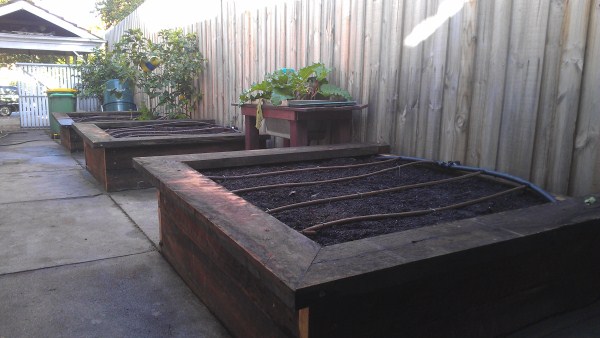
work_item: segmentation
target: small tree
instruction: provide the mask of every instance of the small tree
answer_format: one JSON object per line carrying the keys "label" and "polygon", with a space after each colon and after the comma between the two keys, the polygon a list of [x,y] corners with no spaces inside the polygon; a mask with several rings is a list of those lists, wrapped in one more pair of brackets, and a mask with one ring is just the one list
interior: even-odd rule
{"label": "small tree", "polygon": [[105,88],[105,82],[111,79],[117,79],[122,82],[130,81],[134,83],[137,76],[137,70],[129,65],[129,61],[125,58],[123,54],[107,51],[102,48],[94,49],[93,53],[88,56],[87,60],[83,60],[77,65],[80,75],[80,82],[77,86],[79,91],[85,96],[91,96],[96,97],[99,101],[103,103]]}
{"label": "small tree", "polygon": [[100,15],[101,20],[103,21],[107,29],[115,25],[125,18],[144,2],[144,0],[100,0],[95,2],[95,9]]}
{"label": "small tree", "polygon": [[[205,61],[200,50],[197,36],[193,34],[184,34],[182,30],[164,30],[159,32],[157,42],[152,41],[144,36],[142,32],[136,29],[127,31],[115,45],[112,51],[104,51],[98,50],[88,61],[81,64],[80,68],[82,84],[80,87],[85,93],[98,96],[103,94],[105,81],[115,78],[122,80],[131,80],[150,100],[147,109],[152,116],[158,117],[160,108],[164,110],[168,118],[181,117],[191,117],[190,112],[201,98],[200,90],[194,86],[194,80],[203,70]],[[158,68],[153,72],[145,66],[149,60],[154,60]]]}

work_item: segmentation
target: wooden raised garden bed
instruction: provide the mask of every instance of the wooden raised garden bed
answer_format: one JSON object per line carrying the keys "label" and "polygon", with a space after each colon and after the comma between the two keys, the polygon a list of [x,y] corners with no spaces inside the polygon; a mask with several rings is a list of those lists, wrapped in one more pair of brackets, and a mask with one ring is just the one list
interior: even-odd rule
{"label": "wooden raised garden bed", "polygon": [[84,141],[84,153],[87,169],[101,184],[106,191],[115,191],[144,188],[152,186],[132,167],[132,157],[214,152],[240,150],[244,149],[244,134],[232,129],[216,125],[206,121],[192,120],[156,120],[154,121],[130,121],[86,123],[74,123],[73,128]]}
{"label": "wooden raised garden bed", "polygon": [[[332,145],[206,154],[135,158],[134,166],[158,188],[161,251],[191,288],[236,336],[245,337],[481,337],[502,336],[553,315],[590,304],[600,296],[600,203],[573,199],[552,203],[538,196],[526,182],[508,182],[502,179],[427,163],[408,164],[411,160],[397,162],[384,175],[421,177],[414,169],[421,167],[442,179],[454,179],[458,175],[475,175],[455,181],[439,183],[431,187],[417,186],[398,193],[362,200],[356,198],[341,202],[351,208],[319,210],[338,203],[333,201],[299,208],[300,212],[283,222],[290,214],[273,209],[278,206],[296,203],[308,196],[308,201],[332,197],[332,191],[322,183],[310,186],[288,185],[295,176],[270,174],[263,178],[268,183],[286,183],[284,187],[251,192],[240,190],[244,184],[254,185],[257,178],[234,179],[229,176],[286,168],[270,168],[274,165],[316,166],[315,161],[333,161],[321,165],[359,163],[366,158],[386,151],[386,147],[375,145]],[[352,224],[333,225],[311,232],[306,227],[349,216],[346,212],[363,212],[364,205],[372,207],[371,215],[385,212],[404,213],[416,210],[410,204],[417,198],[425,199],[425,213],[414,218],[404,214],[395,218],[399,223],[416,218],[429,218],[424,223],[380,235],[332,243],[317,238],[320,232],[329,229],[356,232]],[[441,207],[481,198],[485,195],[501,193],[510,189],[517,190],[471,205],[445,210]],[[483,195],[467,180],[479,180],[482,185],[497,186]],[[374,190],[389,188],[365,175],[366,184]],[[362,186],[360,179],[333,183],[352,188]],[[529,207],[507,210],[505,205],[515,206],[515,201]],[[368,220],[373,228],[389,219]],[[445,194],[452,194],[452,200],[438,199]],[[448,213],[459,215],[453,222],[448,219]],[[239,191],[234,194],[223,185]],[[381,211],[380,204],[391,209]]]}
{"label": "wooden raised garden bed", "polygon": [[61,144],[71,152],[82,151],[83,149],[83,140],[75,131],[72,127],[72,124],[76,122],[88,122],[86,123],[95,122],[122,121],[134,120],[133,119],[139,116],[140,112],[74,112],[70,113],[62,112],[53,112],[52,114],[59,124],[60,130],[60,138]]}

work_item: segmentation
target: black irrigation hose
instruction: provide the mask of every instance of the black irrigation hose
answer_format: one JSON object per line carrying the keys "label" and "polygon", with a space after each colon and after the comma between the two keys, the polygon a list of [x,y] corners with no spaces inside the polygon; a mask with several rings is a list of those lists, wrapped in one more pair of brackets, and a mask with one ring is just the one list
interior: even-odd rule
{"label": "black irrigation hose", "polygon": [[[503,179],[527,186],[530,189],[548,201],[552,203],[557,202],[555,198],[550,194],[534,184],[521,178],[508,174],[486,169],[461,165],[457,162],[436,162],[432,161],[432,163],[444,168],[447,168],[464,171],[473,172],[479,171],[486,175]],[[425,160],[417,157],[400,156],[389,155],[383,155],[380,157],[387,158],[398,158],[403,160],[418,161],[422,161]]]}
{"label": "black irrigation hose", "polygon": [[31,142],[38,142],[48,141],[46,140],[29,140],[25,141],[19,142],[7,144],[0,144],[0,146],[7,146],[18,145]]}
{"label": "black irrigation hose", "polygon": [[318,230],[336,225],[344,224],[353,222],[362,221],[376,220],[388,218],[394,218],[424,215],[438,211],[441,211],[458,208],[482,202],[486,200],[495,198],[527,187],[526,185],[522,185],[501,192],[475,199],[443,207],[396,213],[378,214],[359,216],[351,217],[322,223],[308,227],[300,231],[302,233],[308,235],[316,234]]}
{"label": "black irrigation hose", "polygon": [[367,166],[371,166],[383,164],[390,162],[398,161],[399,159],[394,158],[394,159],[385,160],[376,162],[371,162],[358,164],[333,166],[313,167],[294,169],[282,170],[276,171],[242,175],[226,176],[204,176],[211,179],[227,180],[225,179],[240,179],[261,177],[268,176],[284,174],[300,172],[315,171],[328,170],[341,169],[362,167]]}
{"label": "black irrigation hose", "polygon": [[235,193],[239,193],[271,189],[285,187],[291,187],[313,185],[327,183],[334,183],[356,179],[362,178],[379,174],[390,171],[417,164],[423,164],[431,162],[429,161],[423,161],[421,162],[412,162],[389,168],[365,174],[359,175],[326,180],[318,181],[303,182],[291,183],[286,183],[270,185],[259,186],[247,188],[232,190],[231,192]]}
{"label": "black irrigation hose", "polygon": [[401,186],[397,187],[365,192],[320,199],[307,201],[286,205],[268,210],[266,212],[271,214],[277,212],[312,205],[338,201],[376,195],[381,194],[395,192],[440,184],[447,183],[468,178],[482,174],[479,171],[467,174],[449,178]]}

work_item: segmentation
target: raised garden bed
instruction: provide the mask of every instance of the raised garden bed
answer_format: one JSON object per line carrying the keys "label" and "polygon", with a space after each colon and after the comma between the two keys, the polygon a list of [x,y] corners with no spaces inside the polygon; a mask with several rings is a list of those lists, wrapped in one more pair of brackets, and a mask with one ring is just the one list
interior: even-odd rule
{"label": "raised garden bed", "polygon": [[71,152],[82,151],[83,149],[83,140],[75,131],[72,127],[72,124],[76,122],[84,122],[88,123],[93,122],[124,121],[130,121],[139,116],[140,112],[74,112],[70,113],[60,112],[51,113],[58,122],[60,129],[60,138],[61,144]]}
{"label": "raised garden bed", "polygon": [[[600,203],[585,204],[583,199],[569,199],[556,203],[546,203],[530,193],[514,192],[504,196],[504,202],[487,200],[482,207],[469,206],[450,211],[476,214],[451,222],[443,214],[440,219],[405,230],[342,242],[319,244],[311,233],[306,236],[299,231],[324,220],[303,220],[305,215],[319,217],[319,209],[305,209],[298,224],[285,224],[274,217],[272,200],[278,200],[277,205],[288,204],[300,196],[331,193],[321,184],[315,185],[312,194],[301,187],[287,187],[287,193],[279,195],[269,189],[263,193],[270,198],[256,202],[262,209],[243,198],[255,193],[240,192],[238,196],[200,172],[216,176],[239,174],[239,167],[244,171],[261,170],[249,166],[289,165],[293,162],[305,162],[303,166],[314,166],[314,161],[350,157],[360,159],[386,151],[385,147],[374,145],[334,145],[212,154],[198,154],[134,159],[134,166],[158,187],[161,245],[162,253],[190,286],[236,336],[344,337],[431,336],[502,336],[549,316],[593,303],[600,294],[600,266],[596,263],[600,257]],[[524,195],[533,206],[503,212],[504,203]],[[422,197],[430,201],[425,207],[439,209],[441,201],[429,194]],[[404,199],[389,204],[390,212],[405,212],[392,208],[414,198],[406,195]],[[468,200],[481,197],[470,187],[461,196]],[[469,184],[441,183],[457,190]],[[384,202],[372,200],[364,203],[374,207]],[[499,192],[516,186],[500,184]],[[269,183],[278,183],[274,175],[268,175]],[[454,172],[450,178],[472,172]],[[359,183],[340,183],[354,188]],[[490,207],[502,212],[488,214]]]}
{"label": "raised garden bed", "polygon": [[101,184],[106,191],[115,191],[144,188],[152,186],[132,167],[132,157],[228,151],[244,149],[244,135],[234,129],[216,125],[210,122],[195,120],[185,120],[163,121],[124,121],[116,122],[74,123],[73,127],[79,136],[83,139],[85,160],[87,169]]}

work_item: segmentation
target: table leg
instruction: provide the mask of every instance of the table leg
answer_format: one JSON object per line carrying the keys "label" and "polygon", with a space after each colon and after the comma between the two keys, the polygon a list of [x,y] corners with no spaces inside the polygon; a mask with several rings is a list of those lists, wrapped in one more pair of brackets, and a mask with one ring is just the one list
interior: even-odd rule
{"label": "table leg", "polygon": [[352,119],[351,118],[345,119],[333,121],[332,120],[331,129],[332,127],[331,136],[332,137],[331,142],[333,144],[346,143],[350,143],[352,140]]}
{"label": "table leg", "polygon": [[245,150],[259,149],[260,145],[259,144],[259,130],[255,127],[256,121],[256,116],[245,115],[245,129],[244,127],[245,135]]}
{"label": "table leg", "polygon": [[308,144],[308,131],[307,122],[302,120],[298,121],[290,120],[290,147],[307,146]]}

